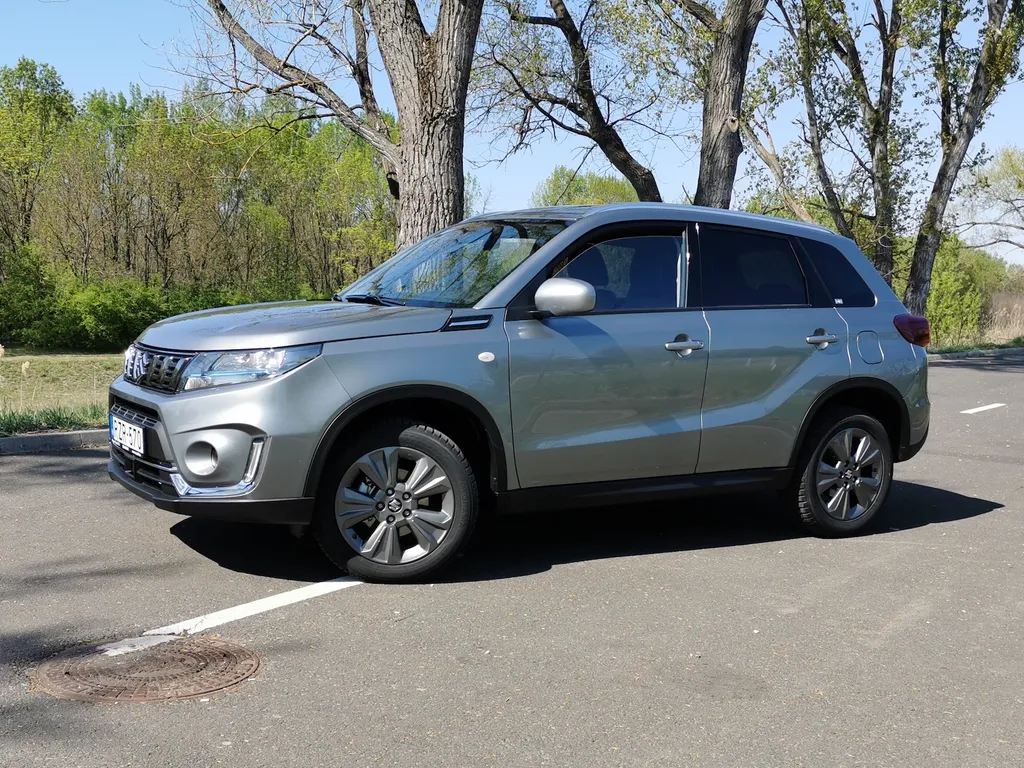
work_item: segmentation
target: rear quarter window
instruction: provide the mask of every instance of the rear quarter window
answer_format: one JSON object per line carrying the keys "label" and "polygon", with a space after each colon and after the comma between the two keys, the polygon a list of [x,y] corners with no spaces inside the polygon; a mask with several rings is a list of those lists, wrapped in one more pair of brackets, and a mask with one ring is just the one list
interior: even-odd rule
{"label": "rear quarter window", "polygon": [[836,248],[824,242],[808,239],[801,239],[801,243],[828,290],[831,298],[837,308],[850,307],[873,307],[876,303],[876,296],[844,254]]}

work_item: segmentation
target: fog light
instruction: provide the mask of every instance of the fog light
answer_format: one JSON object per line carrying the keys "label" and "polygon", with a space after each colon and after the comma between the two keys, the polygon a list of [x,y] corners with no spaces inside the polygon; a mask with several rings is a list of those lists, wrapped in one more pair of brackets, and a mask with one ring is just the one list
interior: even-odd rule
{"label": "fog light", "polygon": [[210,443],[203,441],[198,441],[188,446],[185,453],[185,465],[190,472],[197,476],[204,477],[212,474],[217,468],[219,459],[216,449]]}

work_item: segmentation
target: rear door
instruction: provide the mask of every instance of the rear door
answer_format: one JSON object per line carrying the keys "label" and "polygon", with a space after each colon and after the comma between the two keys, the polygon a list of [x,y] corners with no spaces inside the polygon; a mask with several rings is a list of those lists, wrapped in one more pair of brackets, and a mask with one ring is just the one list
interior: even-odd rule
{"label": "rear door", "polygon": [[587,238],[557,259],[534,282],[554,276],[578,278],[593,285],[598,299],[594,311],[578,316],[537,319],[530,314],[534,284],[524,291],[526,304],[510,307],[506,327],[509,340],[510,388],[516,466],[521,487],[529,487],[637,479],[691,474],[696,466],[700,442],[700,408],[708,359],[706,349],[708,327],[699,308],[690,309],[686,302],[689,266],[684,223],[673,225],[634,226]]}
{"label": "rear door", "polygon": [[788,237],[756,230],[700,224],[697,236],[703,281],[702,303],[710,330],[709,361],[702,411],[703,428],[698,473],[787,466],[802,422],[814,398],[827,387],[850,376],[849,336],[846,322],[828,302],[817,274],[808,268]]}

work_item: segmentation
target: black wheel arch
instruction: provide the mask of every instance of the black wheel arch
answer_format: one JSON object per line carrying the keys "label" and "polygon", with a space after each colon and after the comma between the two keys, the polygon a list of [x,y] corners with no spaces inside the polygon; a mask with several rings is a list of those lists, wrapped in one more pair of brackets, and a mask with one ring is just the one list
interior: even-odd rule
{"label": "black wheel arch", "polygon": [[308,470],[304,490],[305,496],[315,496],[325,467],[332,451],[347,428],[354,425],[363,417],[383,406],[431,401],[444,404],[454,409],[458,409],[476,421],[488,450],[489,477],[487,485],[496,493],[505,491],[507,487],[507,458],[500,430],[490,413],[478,400],[461,391],[438,385],[404,385],[374,392],[350,403],[334,420],[321,436]]}
{"label": "black wheel arch", "polygon": [[814,400],[804,417],[787,466],[795,466],[808,433],[816,419],[826,408],[836,405],[850,405],[861,407],[882,423],[890,437],[893,457],[898,461],[909,452],[910,420],[909,409],[903,397],[893,385],[884,380],[868,377],[853,377],[836,383],[822,391]]}

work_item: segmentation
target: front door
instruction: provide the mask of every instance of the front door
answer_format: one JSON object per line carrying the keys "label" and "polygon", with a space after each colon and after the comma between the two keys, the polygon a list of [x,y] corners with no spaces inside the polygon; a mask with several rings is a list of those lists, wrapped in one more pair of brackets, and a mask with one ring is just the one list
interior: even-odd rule
{"label": "front door", "polygon": [[700,411],[707,363],[708,327],[701,312],[686,309],[688,258],[683,224],[673,232],[643,230],[611,236],[590,245],[566,264],[553,264],[548,275],[577,278],[593,284],[598,299],[594,311],[580,316],[510,320],[505,324],[510,344],[510,391],[516,466],[521,487],[529,487],[687,475],[695,471],[700,445]]}
{"label": "front door", "polygon": [[702,412],[703,430],[698,473],[788,466],[804,418],[816,396],[829,386],[850,376],[847,323],[834,307],[812,306],[807,282],[818,278],[806,273],[788,238],[767,233],[701,224],[698,237],[703,281],[703,302],[710,331],[710,354]]}

